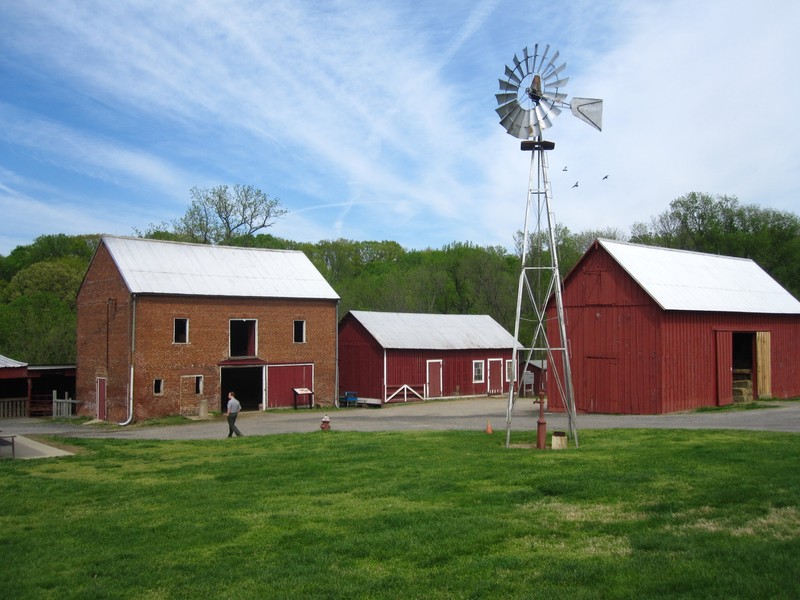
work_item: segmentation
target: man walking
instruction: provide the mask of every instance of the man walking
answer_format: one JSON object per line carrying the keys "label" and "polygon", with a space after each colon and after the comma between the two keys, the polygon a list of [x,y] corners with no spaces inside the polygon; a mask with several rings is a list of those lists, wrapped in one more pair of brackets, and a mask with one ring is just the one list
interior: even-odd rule
{"label": "man walking", "polygon": [[242,434],[238,429],[235,424],[238,414],[241,409],[241,404],[236,398],[233,392],[229,392],[228,396],[227,411],[227,419],[229,427],[229,432],[228,437],[230,438],[234,433],[238,436],[242,436]]}

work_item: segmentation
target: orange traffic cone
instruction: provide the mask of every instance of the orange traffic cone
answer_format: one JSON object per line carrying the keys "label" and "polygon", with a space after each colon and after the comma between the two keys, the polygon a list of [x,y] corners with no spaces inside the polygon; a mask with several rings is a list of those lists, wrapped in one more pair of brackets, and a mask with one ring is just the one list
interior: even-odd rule
{"label": "orange traffic cone", "polygon": [[491,425],[490,420],[487,419],[487,424],[485,432],[488,434],[493,434],[493,430]]}

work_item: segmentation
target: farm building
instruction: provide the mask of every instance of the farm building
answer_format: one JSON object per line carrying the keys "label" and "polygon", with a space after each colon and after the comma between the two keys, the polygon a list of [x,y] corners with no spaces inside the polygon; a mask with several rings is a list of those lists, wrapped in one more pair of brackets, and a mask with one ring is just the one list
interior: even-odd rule
{"label": "farm building", "polygon": [[507,393],[509,368],[514,340],[508,332],[489,316],[481,315],[425,314],[351,311],[339,323],[339,353],[340,357],[339,388],[342,393],[353,392],[363,401],[382,403],[423,399]]}
{"label": "farm building", "polygon": [[[585,412],[636,414],[656,414],[727,404],[752,397],[800,397],[800,303],[752,260],[611,241],[597,239],[564,279],[564,297],[576,409]],[[564,408],[553,390],[548,390],[552,408]]]}
{"label": "farm building", "polygon": [[72,414],[75,394],[75,365],[32,365],[0,355],[0,418],[47,416],[68,416]]}
{"label": "farm building", "polygon": [[77,356],[77,396],[82,414],[113,421],[138,420],[167,415],[196,415],[206,410],[224,410],[228,390],[235,391],[245,411],[294,405],[298,398],[301,403],[333,404],[336,397],[336,347],[338,296],[302,252],[227,247],[103,236],[78,293]]}

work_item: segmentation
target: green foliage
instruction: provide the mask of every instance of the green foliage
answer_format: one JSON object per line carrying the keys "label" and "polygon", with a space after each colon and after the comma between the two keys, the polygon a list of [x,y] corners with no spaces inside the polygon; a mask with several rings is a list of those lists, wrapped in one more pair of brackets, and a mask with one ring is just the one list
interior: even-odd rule
{"label": "green foliage", "polygon": [[31,245],[18,246],[6,257],[0,255],[0,280],[8,281],[19,271],[36,263],[72,257],[79,260],[87,266],[99,242],[100,235],[68,236],[64,234],[39,236]]}
{"label": "green foliage", "polygon": [[36,291],[27,295],[19,296],[7,303],[0,303],[0,354],[31,364],[74,364],[76,359],[76,314],[74,306],[74,298],[70,301],[63,300],[56,294],[43,291]]}
{"label": "green foliage", "polygon": [[[515,235],[515,252],[508,252],[505,248],[454,242],[439,249],[407,250],[394,241],[323,240],[317,243],[295,242],[262,232],[285,213],[279,201],[250,186],[219,187],[208,189],[192,188],[192,203],[182,220],[150,227],[143,235],[155,239],[226,244],[249,247],[303,251],[341,297],[340,316],[352,309],[402,312],[488,314],[508,330],[513,332],[523,233]],[[71,362],[74,358],[74,332],[65,334],[75,321],[75,294],[100,236],[67,236],[63,234],[38,237],[32,245],[16,247],[7,258],[0,256],[0,353],[25,362],[39,362],[34,357],[47,357],[54,362]],[[630,241],[653,245],[752,258],[791,293],[800,297],[800,218],[793,214],[740,203],[733,197],[691,193],[673,201],[668,209],[647,223],[634,224]],[[625,239],[625,234],[616,228],[575,233],[558,224],[554,235],[562,278],[571,270],[595,238]],[[549,265],[552,245],[547,233],[531,232],[528,239],[526,266]],[[539,306],[552,290],[545,271],[534,286]],[[528,340],[533,333],[533,324],[523,323],[519,339]],[[28,336],[42,333],[52,324],[53,334],[31,340]],[[45,319],[35,313],[37,305],[48,312]]]}
{"label": "green foliage", "polygon": [[[800,480],[797,476],[800,437],[794,434],[765,432],[608,430],[582,432],[581,450],[545,451],[504,448],[500,439],[478,432],[363,433],[338,431],[205,441],[66,440],[82,453],[53,460],[2,461],[0,492],[3,498],[0,587],[8,598],[483,598],[797,598],[800,594]],[[512,441],[532,443],[530,431]]]}
{"label": "green foliage", "polygon": [[6,257],[0,257],[0,354],[31,364],[69,364],[75,362],[76,295],[90,260],[99,242],[99,235],[70,236],[59,234],[38,237],[31,245],[17,247]]}

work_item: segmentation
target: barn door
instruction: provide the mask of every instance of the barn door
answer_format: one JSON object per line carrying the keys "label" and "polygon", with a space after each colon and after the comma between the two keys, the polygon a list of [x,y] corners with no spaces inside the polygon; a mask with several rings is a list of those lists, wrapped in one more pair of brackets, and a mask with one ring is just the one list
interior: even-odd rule
{"label": "barn door", "polygon": [[427,368],[427,382],[426,389],[428,398],[436,398],[442,396],[442,360],[430,360],[426,362]]}
{"label": "barn door", "polygon": [[717,404],[720,406],[731,404],[733,400],[733,336],[731,331],[716,331],[716,368],[717,390]]}
{"label": "barn door", "polygon": [[756,390],[759,398],[767,398],[772,396],[771,383],[771,333],[767,331],[756,332]]}
{"label": "barn door", "polygon": [[[295,403],[294,388],[306,388],[314,392],[314,381],[313,364],[295,364],[293,365],[268,365],[267,370],[267,381],[266,385],[267,407],[272,408],[280,408],[293,407]],[[311,400],[307,397],[302,400]]]}

